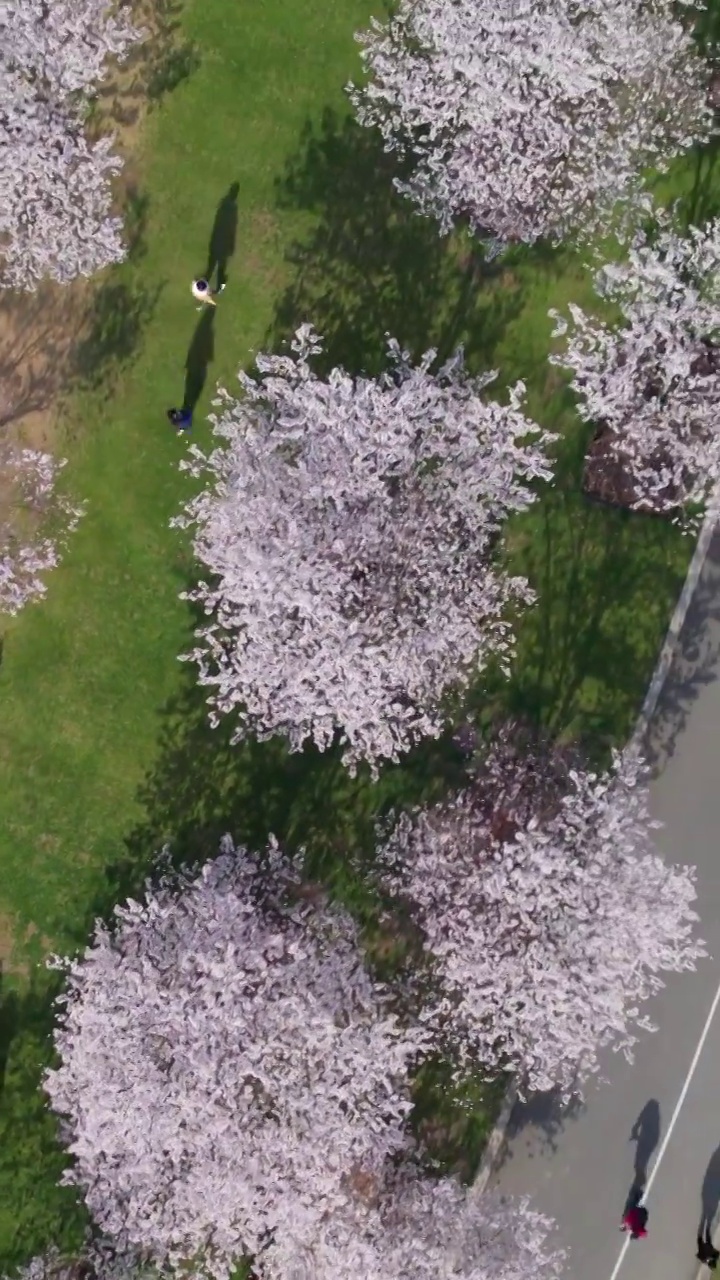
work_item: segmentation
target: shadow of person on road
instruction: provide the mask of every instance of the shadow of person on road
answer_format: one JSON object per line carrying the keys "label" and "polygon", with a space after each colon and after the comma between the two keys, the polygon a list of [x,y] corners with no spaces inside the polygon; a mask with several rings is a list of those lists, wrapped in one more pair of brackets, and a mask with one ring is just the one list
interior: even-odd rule
{"label": "shadow of person on road", "polygon": [[647,1169],[650,1158],[659,1142],[661,1127],[660,1108],[656,1099],[651,1098],[645,1105],[633,1126],[630,1135],[630,1140],[636,1143],[634,1171],[636,1183],[644,1186],[647,1179]]}
{"label": "shadow of person on road", "polygon": [[214,308],[207,308],[198,322],[186,356],[185,367],[185,380],[183,409],[193,412],[205,386],[209,364],[214,360]]}
{"label": "shadow of person on road", "polygon": [[719,1253],[714,1249],[712,1241],[714,1221],[720,1204],[720,1145],[712,1154],[704,1176],[701,1192],[701,1215],[698,1227],[698,1258],[708,1263],[715,1270]]}
{"label": "shadow of person on road", "polygon": [[207,265],[203,276],[212,287],[212,275],[217,269],[217,280],[216,287],[219,291],[226,282],[228,261],[235,251],[238,215],[237,202],[240,187],[238,182],[234,182],[218,204],[209,243]]}
{"label": "shadow of person on road", "polygon": [[624,1213],[638,1203],[647,1182],[648,1167],[649,1161],[659,1142],[661,1127],[660,1108],[656,1099],[650,1098],[643,1108],[632,1127],[629,1140],[636,1143],[633,1182],[625,1202]]}

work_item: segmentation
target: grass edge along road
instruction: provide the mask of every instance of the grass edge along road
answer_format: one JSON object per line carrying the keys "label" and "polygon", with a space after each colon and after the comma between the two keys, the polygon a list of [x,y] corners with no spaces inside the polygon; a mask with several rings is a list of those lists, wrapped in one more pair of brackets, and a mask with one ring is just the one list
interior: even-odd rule
{"label": "grass edge along road", "polygon": [[[188,378],[198,399],[194,436],[207,443],[206,416],[217,379],[232,385],[238,364],[251,364],[250,350],[281,342],[301,320],[311,319],[327,339],[327,358],[355,371],[380,367],[387,330],[418,354],[432,345],[443,355],[463,340],[471,369],[498,367],[503,381],[527,380],[529,412],[562,435],[556,485],[508,531],[508,557],[534,583],[540,599],[520,625],[518,659],[510,684],[489,682],[471,700],[481,714],[532,714],[555,733],[585,738],[599,755],[626,737],[642,699],[692,548],[669,524],[593,507],[580,496],[579,477],[586,439],[558,373],[547,366],[551,306],[590,302],[588,274],[567,252],[520,251],[484,270],[463,241],[444,241],[392,191],[392,161],[347,118],[341,85],[359,70],[352,32],[366,22],[370,7],[348,0],[330,10],[318,0],[273,0],[239,22],[227,0],[190,0],[181,33],[194,49],[193,70],[149,115],[135,159],[137,240],[132,260],[97,283],[95,326],[84,356],[90,384],[74,392],[59,427],[70,487],[89,507],[63,564],[49,579],[48,599],[7,626],[0,682],[2,733],[0,740],[1,917],[5,967],[0,1034],[0,1264],[4,1271],[54,1242],[66,1248],[78,1240],[83,1221],[72,1192],[55,1187],[63,1162],[37,1086],[48,1049],[50,981],[34,964],[48,952],[81,946],[93,917],[139,885],[153,852],[168,838],[187,856],[213,852],[223,830],[255,844],[271,830],[291,843],[311,842],[318,871],[370,922],[373,914],[347,868],[344,852],[368,840],[374,814],[386,806],[438,795],[458,777],[459,761],[447,743],[427,744],[373,785],[349,779],[333,754],[288,756],[276,742],[231,749],[225,731],[210,732],[189,670],[175,660],[187,645],[193,620],[178,596],[193,572],[187,544],[167,526],[189,488],[176,465],[187,444],[167,427],[165,408],[179,402]],[[464,1173],[475,1167],[492,1114],[493,1097],[475,1087],[464,1110],[442,1102],[445,1082],[441,1073],[423,1081],[419,1099],[422,1132]],[[237,232],[226,291],[211,322],[194,312],[188,281],[204,267],[216,209],[234,182],[239,183]],[[678,170],[677,188],[692,185],[693,161]]]}

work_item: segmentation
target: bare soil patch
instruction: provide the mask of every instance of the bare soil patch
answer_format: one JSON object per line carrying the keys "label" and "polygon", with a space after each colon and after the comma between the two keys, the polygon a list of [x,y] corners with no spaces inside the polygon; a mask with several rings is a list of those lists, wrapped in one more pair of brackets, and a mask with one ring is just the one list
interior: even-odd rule
{"label": "bare soil patch", "polygon": [[52,412],[59,393],[68,385],[73,365],[73,351],[86,326],[89,288],[85,282],[63,288],[46,283],[32,294],[0,293],[0,430],[4,435],[10,432],[34,447],[52,448]]}
{"label": "bare soil patch", "polygon": [[[111,282],[101,277],[96,283],[81,281],[62,287],[47,283],[31,294],[0,292],[0,432],[7,437],[8,433],[34,447],[53,450],[54,416],[59,395],[77,378],[87,372],[87,346],[98,320],[98,298]],[[137,0],[133,6],[134,22],[145,31],[145,39],[131,48],[125,61],[110,70],[91,106],[87,130],[92,137],[112,133],[116,149],[126,162],[116,184],[115,210],[123,216],[130,255],[137,249],[142,236],[146,203],[140,192],[138,164],[130,158],[138,153],[141,128],[147,110],[191,74],[200,61],[193,45],[182,39],[180,23],[181,0]],[[106,363],[107,352],[97,351],[101,363]],[[84,355],[79,368],[76,356],[78,352]]]}

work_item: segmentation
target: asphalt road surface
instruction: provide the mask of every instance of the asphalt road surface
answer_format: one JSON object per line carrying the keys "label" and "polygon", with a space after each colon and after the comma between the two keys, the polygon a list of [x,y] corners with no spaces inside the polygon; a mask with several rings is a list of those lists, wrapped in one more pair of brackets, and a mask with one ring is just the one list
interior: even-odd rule
{"label": "asphalt road surface", "polygon": [[[695,1260],[696,1234],[702,1216],[720,1222],[720,700],[720,532],[714,537],[680,640],[679,651],[650,729],[648,754],[653,766],[652,809],[665,824],[657,839],[667,859],[695,864],[698,870],[698,907],[711,959],[701,961],[696,972],[670,976],[665,989],[647,1007],[658,1032],[643,1035],[632,1065],[613,1053],[603,1062],[606,1083],[589,1087],[583,1106],[562,1114],[547,1097],[516,1107],[511,1119],[507,1149],[492,1184],[509,1193],[530,1193],[536,1206],[558,1220],[558,1241],[570,1250],[568,1274],[579,1280],[695,1280],[699,1273],[709,1280],[711,1273]],[[638,1163],[648,1174],[648,1238],[626,1244],[618,1226]]]}

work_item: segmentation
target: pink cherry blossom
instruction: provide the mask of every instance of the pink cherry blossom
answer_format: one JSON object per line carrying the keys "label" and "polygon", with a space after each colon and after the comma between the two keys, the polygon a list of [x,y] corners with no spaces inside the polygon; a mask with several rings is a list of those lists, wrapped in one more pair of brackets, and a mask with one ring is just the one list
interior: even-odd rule
{"label": "pink cherry blossom", "polygon": [[681,22],[669,0],[509,0],[499,6],[494,0],[401,0],[388,22],[373,21],[369,30],[359,35],[368,84],[349,88],[361,124],[380,127],[386,148],[407,157],[411,175],[395,184],[416,202],[420,212],[436,217],[443,232],[465,219],[475,232],[507,241],[584,237],[609,227],[621,205],[630,223],[650,204],[640,176],[646,168],[664,169],[670,159],[710,133],[712,117],[707,101],[708,68],[695,50],[689,25]]}
{"label": "pink cherry blossom", "polygon": [[309,739],[325,751],[338,733],[350,769],[365,759],[375,771],[381,758],[394,760],[422,737],[439,735],[447,721],[446,697],[475,679],[492,657],[506,669],[513,655],[512,611],[534,599],[526,580],[504,574],[492,557],[506,515],[530,506],[536,494],[529,482],[552,476],[545,451],[552,438],[521,413],[523,384],[514,387],[505,406],[483,395],[494,374],[472,379],[464,372],[461,353],[435,374],[432,350],[415,367],[394,341],[389,342],[390,370],[377,378],[351,376],[337,367],[324,379],[312,372],[309,359],[321,350],[321,341],[308,325],[296,334],[292,354],[258,356],[258,379],[241,374],[242,398],[222,393],[222,413],[212,419],[221,445],[207,457],[195,447],[186,466],[207,484],[175,523],[195,526],[195,555],[208,575],[192,594],[212,620],[197,632],[198,645],[190,657],[198,664],[201,683],[209,688],[212,718],[234,713],[237,737],[284,735],[294,751]]}
{"label": "pink cherry blossom", "polygon": [[642,766],[632,752],[616,755],[608,773],[597,774],[579,769],[561,753],[514,749],[513,739],[501,736],[469,788],[446,804],[402,815],[379,851],[389,887],[407,903],[422,932],[433,979],[427,1015],[442,1043],[447,1037],[491,1070],[513,1069],[521,1089],[575,1091],[598,1066],[598,1049],[610,1045],[631,1056],[637,1028],[652,1029],[638,1007],[662,986],[661,973],[693,968],[706,949],[695,936],[694,873],[690,867],[667,865],[655,847]]}
{"label": "pink cherry blossom", "polygon": [[132,25],[125,10],[103,0],[0,0],[0,264],[0,286],[32,290],[45,275],[61,283],[89,274],[124,257],[120,219],[111,214],[111,177],[121,169],[121,160],[111,153],[112,140],[105,138],[90,143],[84,129],[84,117],[96,86],[106,73],[108,57],[122,58],[142,33]]}
{"label": "pink cherry blossom", "polygon": [[[632,480],[635,507],[659,512],[706,500],[720,478],[720,356],[716,344],[720,338],[720,218],[701,228],[691,227],[686,237],[664,225],[653,241],[639,233],[626,261],[604,265],[595,277],[597,294],[618,309],[625,324],[614,326],[585,314],[577,305],[569,305],[572,327],[563,348],[549,358],[553,363],[570,370],[582,417],[604,429],[604,445]],[[568,322],[555,311],[555,337],[568,335]],[[661,225],[668,220],[660,213]]]}

